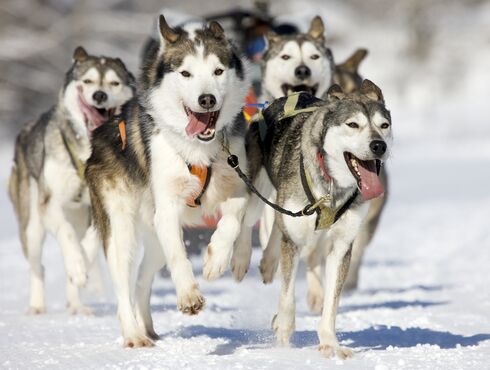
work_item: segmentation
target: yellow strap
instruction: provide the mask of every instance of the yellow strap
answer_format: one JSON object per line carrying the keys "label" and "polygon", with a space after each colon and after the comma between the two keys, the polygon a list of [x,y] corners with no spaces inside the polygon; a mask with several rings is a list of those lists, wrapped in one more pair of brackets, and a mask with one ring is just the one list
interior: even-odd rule
{"label": "yellow strap", "polygon": [[295,116],[298,114],[303,113],[309,113],[314,111],[318,109],[318,107],[308,107],[300,109],[296,109],[296,106],[298,102],[301,93],[299,92],[300,93],[295,93],[288,95],[287,99],[284,105],[284,113],[280,116],[279,120]]}

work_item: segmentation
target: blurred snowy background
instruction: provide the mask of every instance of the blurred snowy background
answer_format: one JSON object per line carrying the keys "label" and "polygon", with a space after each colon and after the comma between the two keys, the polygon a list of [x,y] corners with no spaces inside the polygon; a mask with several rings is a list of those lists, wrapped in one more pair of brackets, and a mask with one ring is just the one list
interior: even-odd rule
{"label": "blurred snowy background", "polygon": [[[163,7],[194,15],[214,13],[237,6],[252,7],[252,1],[209,0],[0,0],[0,292],[0,366],[11,368],[94,368],[107,367],[210,368],[285,368],[430,369],[487,369],[490,355],[490,234],[488,226],[490,217],[490,120],[487,107],[490,102],[490,0],[323,0],[271,1],[271,14],[293,22],[305,31],[312,16],[320,14],[327,25],[327,42],[340,62],[360,46],[371,52],[361,66],[361,73],[381,87],[393,117],[395,143],[388,167],[390,178],[390,197],[378,232],[362,265],[359,291],[342,298],[338,322],[341,341],[357,350],[356,358],[345,363],[337,359],[326,363],[316,350],[318,317],[307,313],[304,274],[300,274],[297,291],[298,311],[292,349],[275,348],[269,324],[277,306],[278,283],[263,287],[257,268],[260,252],[255,250],[250,271],[242,284],[235,284],[229,274],[216,282],[199,281],[208,304],[204,313],[196,317],[185,317],[176,310],[174,289],[169,279],[157,279],[151,301],[157,332],[163,336],[156,349],[123,352],[117,341],[119,334],[112,291],[102,299],[86,298],[95,309],[95,317],[68,317],[64,306],[63,271],[59,247],[48,237],[45,256],[48,315],[37,317],[24,315],[28,300],[28,266],[22,255],[16,224],[5,190],[13,153],[13,139],[24,122],[39,115],[54,103],[76,46],[84,45],[90,53],[120,56],[136,74],[143,44],[153,28],[157,13]],[[192,258],[197,277],[201,275],[201,258]]]}
{"label": "blurred snowy background", "polygon": [[[311,0],[305,1],[271,1],[271,13],[283,19],[290,19],[304,29],[313,15],[320,14],[326,22],[328,43],[332,48],[337,60],[341,61],[357,47],[366,47],[371,52],[361,68],[363,74],[381,86],[393,113],[397,137],[401,140],[423,134],[436,144],[451,139],[461,140],[476,133],[481,137],[489,136],[490,126],[485,110],[490,91],[490,2],[483,0],[410,0],[402,1],[380,0]],[[0,5],[0,130],[1,136],[13,137],[25,121],[37,116],[54,102],[69,64],[72,52],[77,45],[84,45],[90,52],[120,56],[134,73],[138,72],[139,58],[143,42],[151,31],[158,11],[163,7],[195,15],[214,13],[235,7],[252,8],[253,1],[206,0],[204,6],[197,0],[138,0],[1,0]]]}

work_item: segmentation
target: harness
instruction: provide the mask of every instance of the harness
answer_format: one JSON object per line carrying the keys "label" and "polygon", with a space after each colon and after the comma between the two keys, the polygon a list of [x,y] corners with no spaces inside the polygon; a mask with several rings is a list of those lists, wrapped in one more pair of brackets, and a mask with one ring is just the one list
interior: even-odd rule
{"label": "harness", "polygon": [[[347,211],[358,196],[358,189],[343,204],[333,207],[334,200],[332,195],[333,191],[333,180],[328,173],[325,167],[324,158],[324,152],[319,150],[316,157],[319,166],[321,170],[323,179],[328,183],[328,190],[327,194],[317,199],[313,194],[313,184],[311,176],[305,168],[303,156],[301,154],[300,163],[300,176],[304,192],[309,202],[302,210],[295,212],[285,209],[276,204],[271,202],[261,194],[258,191],[247,176],[241,171],[237,156],[231,154],[224,139],[223,144],[223,148],[229,154],[228,163],[237,173],[240,178],[244,181],[251,191],[257,195],[262,201],[280,213],[293,217],[299,217],[317,214],[315,225],[316,230],[328,229]],[[318,107],[300,103],[300,107],[297,107],[301,93],[294,93],[287,97],[283,107],[283,111],[279,116],[278,121],[293,117],[302,113],[311,113],[317,110]],[[272,124],[268,123],[261,112],[258,113],[258,124],[261,146],[263,147]]]}
{"label": "harness", "polygon": [[82,187],[85,183],[85,175],[84,177],[85,169],[85,165],[83,161],[77,156],[75,148],[73,142],[69,140],[66,136],[65,132],[62,130],[60,130],[64,146],[66,148],[70,158],[70,160],[73,166],[77,172],[77,174],[82,184]]}
{"label": "harness", "polygon": [[[207,189],[211,178],[212,172],[212,166],[199,166],[187,163],[188,169],[191,175],[198,177],[200,184],[200,189],[186,199],[187,206],[194,208],[201,205],[201,199]],[[127,141],[126,124],[124,120],[120,120],[118,123],[119,134],[121,139],[121,150],[123,151],[126,149]]]}

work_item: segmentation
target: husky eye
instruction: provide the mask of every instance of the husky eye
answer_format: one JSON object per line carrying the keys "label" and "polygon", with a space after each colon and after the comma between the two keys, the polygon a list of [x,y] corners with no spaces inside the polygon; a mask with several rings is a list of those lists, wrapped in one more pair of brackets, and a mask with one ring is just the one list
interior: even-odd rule
{"label": "husky eye", "polygon": [[345,124],[351,128],[355,129],[359,128],[359,125],[357,123],[353,122],[350,122]]}
{"label": "husky eye", "polygon": [[313,54],[310,58],[313,60],[316,60],[320,58],[321,57],[317,54]]}
{"label": "husky eye", "polygon": [[117,81],[112,81],[111,80],[110,85],[115,87],[120,85],[121,84]]}
{"label": "husky eye", "polygon": [[181,71],[180,74],[184,77],[189,78],[191,75],[188,71],[184,70],[185,71]]}
{"label": "husky eye", "polygon": [[382,130],[383,129],[387,129],[391,126],[390,125],[389,123],[384,123],[380,126]]}
{"label": "husky eye", "polygon": [[220,76],[224,71],[223,69],[219,68],[217,68],[214,72],[214,73],[216,76]]}
{"label": "husky eye", "polygon": [[290,58],[290,56],[286,54],[285,54],[280,57],[284,60],[289,60]]}
{"label": "husky eye", "polygon": [[83,80],[83,83],[86,84],[92,84],[93,82],[93,81],[89,79],[87,79]]}

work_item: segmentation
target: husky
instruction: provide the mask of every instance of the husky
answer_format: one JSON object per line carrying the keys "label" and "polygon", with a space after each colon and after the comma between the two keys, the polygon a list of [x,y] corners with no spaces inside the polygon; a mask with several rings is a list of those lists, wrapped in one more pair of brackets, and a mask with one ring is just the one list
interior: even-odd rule
{"label": "husky", "polygon": [[[245,77],[246,66],[218,23],[200,24],[189,24],[181,28],[171,28],[162,14],[159,18],[159,47],[146,55],[137,96],[124,107],[121,117],[95,131],[92,139],[93,151],[87,163],[86,176],[94,212],[95,225],[104,247],[118,302],[118,316],[122,331],[124,347],[152,346],[159,337],[154,329],[150,309],[151,286],[155,273],[166,264],[176,289],[178,309],[184,314],[195,315],[204,308],[205,302],[193,273],[182,237],[182,226],[200,223],[203,215],[213,215],[219,210],[221,217],[204,256],[203,276],[208,280],[215,279],[225,271],[229,263],[234,242],[238,234],[248,194],[243,183],[227,163],[228,151],[235,153],[246,163],[244,140],[246,125],[241,111],[248,87]],[[134,285],[132,273],[137,241],[141,236],[145,250]]]}
{"label": "husky", "polygon": [[334,69],[333,57],[330,49],[325,46],[325,36],[323,20],[317,16],[312,19],[308,32],[289,35],[278,35],[271,31],[266,34],[266,48],[261,62],[262,76],[262,89],[261,100],[270,102],[275,99],[285,96],[292,92],[306,91],[314,96],[321,97],[332,84]]}
{"label": "husky", "polygon": [[14,161],[9,183],[9,194],[18,220],[20,238],[24,254],[30,265],[30,299],[28,312],[34,314],[45,313],[44,282],[44,268],[41,261],[43,244],[46,231],[53,235],[61,247],[67,276],[66,289],[68,308],[72,313],[89,313],[89,308],[82,305],[79,298],[78,287],[83,286],[87,278],[85,257],[81,247],[80,240],[87,230],[90,217],[90,204],[83,174],[84,163],[90,153],[90,137],[93,130],[103,124],[112,114],[116,114],[122,105],[134,95],[134,79],[120,59],[89,55],[83,47],[77,47],[73,55],[73,62],[65,77],[64,87],[60,91],[57,104],[38,119],[25,125],[16,139]]}
{"label": "husky", "polygon": [[[334,355],[343,358],[353,355],[350,350],[339,345],[335,332],[335,319],[340,295],[349,266],[352,244],[367,214],[370,200],[382,194],[383,188],[377,172],[388,156],[392,140],[390,113],[385,106],[381,90],[369,80],[364,80],[359,93],[345,94],[337,84],[330,87],[325,100],[316,99],[305,93],[295,94],[277,100],[263,111],[263,120],[253,122],[247,137],[247,144],[250,169],[250,180],[254,182],[264,169],[277,192],[275,219],[268,245],[261,261],[261,272],[265,280],[273,274],[276,267],[276,255],[280,255],[281,277],[281,291],[278,311],[271,323],[280,345],[287,345],[295,327],[295,292],[294,285],[300,256],[309,256],[315,253],[324,257],[325,280],[323,310],[318,332],[321,352],[328,357]],[[285,215],[285,211],[296,212]]]}
{"label": "husky", "polygon": [[[388,191],[388,175],[384,166],[380,173],[380,178],[386,192],[383,195],[372,200],[370,205],[368,214],[353,244],[352,251],[351,261],[348,274],[344,286],[344,291],[357,289],[359,277],[359,271],[365,249],[372,239],[379,223],[381,215],[386,203]],[[363,79],[359,72],[359,65],[364,60],[368,53],[367,49],[358,49],[342,63],[335,66],[335,72],[333,78],[335,83],[341,86],[342,90],[348,93],[360,90]],[[322,298],[317,287],[319,280],[315,281],[314,277],[309,277],[312,282],[310,291],[308,298],[310,309],[315,312],[321,311],[321,306]]]}

